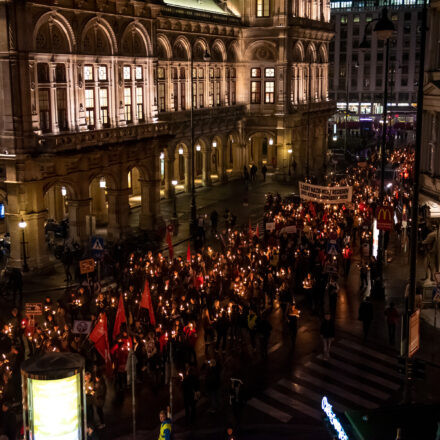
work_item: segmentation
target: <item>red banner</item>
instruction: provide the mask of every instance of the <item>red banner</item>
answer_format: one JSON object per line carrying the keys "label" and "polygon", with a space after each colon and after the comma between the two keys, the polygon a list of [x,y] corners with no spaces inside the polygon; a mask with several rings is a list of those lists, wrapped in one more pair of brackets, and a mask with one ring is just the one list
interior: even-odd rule
{"label": "red banner", "polygon": [[101,313],[97,323],[92,331],[89,336],[89,339],[93,342],[98,353],[102,356],[105,361],[107,374],[110,376],[112,372],[112,363],[110,355],[108,336],[107,318],[105,313]]}
{"label": "red banner", "polygon": [[123,300],[123,297],[121,293],[119,299],[117,312],[115,320],[115,325],[114,323],[112,338],[113,336],[113,341],[116,339],[120,332],[120,328],[122,323],[126,323],[127,322]]}
{"label": "red banner", "polygon": [[148,309],[149,313],[149,316],[151,325],[155,326],[156,324],[154,312],[152,302],[148,279],[145,282],[144,288],[141,299],[140,303],[140,307],[143,308]]}

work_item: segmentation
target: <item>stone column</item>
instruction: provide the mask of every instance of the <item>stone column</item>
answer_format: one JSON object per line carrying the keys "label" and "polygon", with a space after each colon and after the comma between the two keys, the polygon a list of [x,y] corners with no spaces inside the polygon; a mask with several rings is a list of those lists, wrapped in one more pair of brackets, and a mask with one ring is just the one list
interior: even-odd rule
{"label": "stone column", "polygon": [[226,164],[228,151],[227,150],[227,146],[226,146],[220,148],[219,146],[218,164],[217,162],[218,175],[219,181],[223,183],[227,183],[228,179],[226,169]]}
{"label": "stone column", "polygon": [[211,148],[207,147],[203,147],[202,152],[202,182],[203,186],[210,186],[212,185],[211,176]]}
{"label": "stone column", "polygon": [[108,211],[108,227],[107,225],[108,238],[116,240],[123,237],[129,228],[128,218],[129,208],[129,195],[130,191],[129,188],[115,190],[111,189],[107,189]]}
{"label": "stone column", "polygon": [[58,116],[57,111],[56,88],[56,63],[50,63],[50,69],[49,73],[50,81],[50,107],[51,129],[52,133],[59,133]]}
{"label": "stone column", "polygon": [[140,179],[141,187],[141,210],[139,218],[139,227],[144,230],[150,230],[155,228],[161,220],[159,211],[160,193],[160,180],[146,180]]}
{"label": "stone column", "polygon": [[87,242],[89,238],[88,229],[86,222],[88,219],[90,222],[90,205],[91,199],[89,198],[79,200],[68,200],[69,227],[70,235],[69,233],[71,239],[79,243],[83,243]]}
{"label": "stone column", "polygon": [[189,153],[184,153],[185,174],[184,188],[185,192],[191,192],[191,187],[192,183],[191,179],[192,171],[191,157]]}
{"label": "stone column", "polygon": [[165,197],[170,199],[173,198],[175,191],[174,187],[172,184],[172,180],[174,180],[174,171],[175,161],[174,154],[172,155],[174,156],[170,157],[165,156]]}
{"label": "stone column", "polygon": [[47,211],[44,210],[36,213],[8,214],[8,228],[10,233],[11,243],[11,249],[10,253],[9,266],[21,268],[23,264],[23,230],[18,226],[21,220],[25,221],[27,225],[24,229],[24,239],[26,254],[27,264],[30,270],[39,270],[47,268],[51,265],[45,237],[44,225],[47,218]]}

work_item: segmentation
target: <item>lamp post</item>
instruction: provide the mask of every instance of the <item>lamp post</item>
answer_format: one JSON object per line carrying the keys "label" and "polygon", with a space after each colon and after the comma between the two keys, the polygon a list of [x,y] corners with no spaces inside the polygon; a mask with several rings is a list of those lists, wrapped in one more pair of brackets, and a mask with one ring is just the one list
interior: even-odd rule
{"label": "lamp post", "polygon": [[293,152],[292,148],[289,148],[288,151],[289,157],[288,170],[288,174],[290,178],[291,175],[291,166],[292,150]]}
{"label": "lamp post", "polygon": [[178,181],[176,180],[172,180],[172,184],[174,189],[173,194],[173,220],[177,220],[177,215],[176,198],[176,187],[178,183]]}
{"label": "lamp post", "polygon": [[[194,123],[194,88],[193,65],[193,48],[190,53],[190,67],[191,89],[191,103],[190,114],[191,140],[191,203],[190,208],[191,218],[190,231],[194,239],[197,228],[197,209],[196,205],[195,184],[195,166]],[[210,60],[211,56],[207,50],[206,50],[203,58],[205,62]],[[196,76],[196,82],[197,80],[197,74]]]}
{"label": "lamp post", "polygon": [[416,278],[417,261],[418,239],[418,216],[419,200],[420,178],[421,156],[422,129],[423,109],[424,96],[423,91],[425,60],[426,32],[427,26],[427,0],[423,1],[422,15],[419,69],[417,104],[416,135],[415,152],[415,159],[413,173],[413,196],[412,201],[411,224],[410,257],[410,279],[408,297],[405,302],[404,331],[404,336],[406,339],[406,366],[405,370],[406,374],[404,399],[408,404],[411,399],[411,392],[409,373],[409,349],[410,345],[409,334],[409,323],[411,315],[415,310]]}
{"label": "lamp post", "polygon": [[311,81],[311,75],[312,61],[309,62],[308,81],[308,98],[307,103],[308,101],[307,116],[307,140],[306,163],[306,174],[307,182],[310,176],[310,167],[309,160],[310,154],[309,150],[310,146],[310,121],[311,99],[312,101],[311,86],[312,82]]}
{"label": "lamp post", "polygon": [[25,235],[25,228],[27,227],[27,223],[22,218],[20,222],[18,224],[19,227],[22,231],[22,239],[21,243],[22,247],[23,260],[22,271],[24,272],[28,272],[29,268],[27,262],[26,248]]}
{"label": "lamp post", "polygon": [[[379,40],[385,41],[385,61],[384,84],[383,113],[383,124],[381,150],[381,168],[380,191],[380,203],[384,204],[385,195],[384,180],[386,160],[387,123],[388,101],[389,47],[389,42],[395,30],[394,24],[392,22],[388,17],[388,11],[386,7],[384,7],[381,12],[381,17],[375,21],[374,32]],[[381,229],[379,238],[378,261],[380,279],[383,281],[384,251],[384,233]],[[364,48],[368,47],[366,39],[367,26],[374,21],[370,21],[366,26],[363,40],[359,47]]]}

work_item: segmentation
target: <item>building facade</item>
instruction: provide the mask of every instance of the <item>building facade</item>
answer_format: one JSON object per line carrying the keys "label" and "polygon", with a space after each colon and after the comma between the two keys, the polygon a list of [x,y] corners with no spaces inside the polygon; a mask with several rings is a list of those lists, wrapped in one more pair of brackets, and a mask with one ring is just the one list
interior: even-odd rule
{"label": "building facade", "polygon": [[[421,5],[423,0],[393,0],[389,2],[367,0],[339,1],[331,0],[331,19],[335,27],[335,38],[330,45],[330,97],[336,101],[338,110],[345,111],[348,103],[350,127],[359,128],[359,120],[380,122],[383,118],[383,97],[385,74],[385,44],[373,34],[374,24],[385,4],[388,8],[388,15],[393,22],[396,30],[394,37],[390,40],[388,98],[388,104],[391,126],[412,128],[416,114],[418,66],[420,42]],[[364,37],[365,28],[370,49],[360,49],[359,45]]]}
{"label": "building facade", "polygon": [[329,5],[325,0],[203,0],[56,0],[16,1],[0,0],[1,29],[0,158],[2,172],[0,194],[5,210],[5,226],[11,237],[10,264],[20,266],[23,255],[21,220],[26,222],[25,246],[31,267],[43,267],[49,263],[44,225],[48,218],[58,221],[68,216],[71,239],[86,243],[97,225],[105,225],[109,239],[118,239],[129,232],[128,215],[130,206],[140,205],[139,228],[154,229],[161,222],[160,197],[173,197],[175,190],[191,191],[193,159],[196,185],[211,185],[214,180],[224,181],[241,173],[244,166],[253,163],[260,167],[264,164],[282,174],[295,160],[297,177],[320,172],[324,164],[327,142],[327,121],[335,107],[328,97],[328,44],[333,36]]}
{"label": "building facade", "polygon": [[[440,1],[431,1],[428,16],[428,29],[426,45],[426,53],[424,91],[424,96],[421,157],[421,190],[427,195],[433,198],[438,202],[440,201],[440,43]],[[435,206],[430,206],[438,209],[438,204]]]}

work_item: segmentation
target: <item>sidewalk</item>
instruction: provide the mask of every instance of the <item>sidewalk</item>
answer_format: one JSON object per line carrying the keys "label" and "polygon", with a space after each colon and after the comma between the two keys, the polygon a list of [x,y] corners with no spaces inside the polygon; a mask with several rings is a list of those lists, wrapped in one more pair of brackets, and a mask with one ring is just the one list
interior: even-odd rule
{"label": "sidewalk", "polygon": [[[223,214],[226,208],[230,209],[237,217],[237,224],[248,224],[250,218],[255,228],[256,220],[262,217],[262,208],[264,204],[264,195],[268,192],[280,192],[283,196],[296,190],[293,186],[270,181],[270,174],[266,182],[262,181],[261,176],[258,176],[258,180],[247,189],[241,180],[234,180],[224,185],[216,184],[210,187],[201,187],[196,189],[196,201],[199,214],[208,214],[207,224],[209,224],[209,215],[215,207],[219,215],[219,227],[223,226]],[[41,302],[48,294],[54,298],[58,297],[66,288],[64,269],[59,261],[52,257],[53,267],[53,272],[48,274],[39,274],[29,273],[24,275],[24,302]],[[177,195],[176,204],[179,225],[172,238],[175,255],[186,255],[187,247],[187,242],[190,238],[190,214],[191,194],[182,193]],[[173,200],[161,200],[160,204],[161,214],[166,224],[170,224],[173,214]],[[129,214],[129,224],[134,225],[138,224],[140,207],[134,207]],[[160,245],[159,250],[166,253],[168,248],[165,239]],[[207,233],[208,241],[212,239],[209,234],[209,227]],[[248,200],[248,206],[243,205],[244,200]],[[0,305],[10,308],[8,304],[3,305],[0,300]]]}

